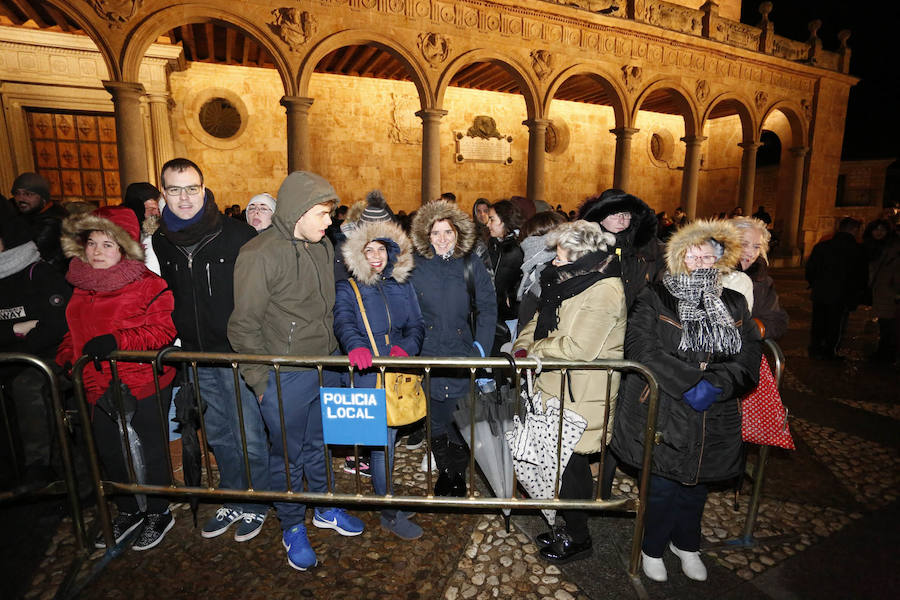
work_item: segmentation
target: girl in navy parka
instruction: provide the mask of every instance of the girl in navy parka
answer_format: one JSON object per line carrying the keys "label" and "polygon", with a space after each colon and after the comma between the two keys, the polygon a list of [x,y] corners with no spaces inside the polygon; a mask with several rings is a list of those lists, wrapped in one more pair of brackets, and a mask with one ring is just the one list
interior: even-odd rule
{"label": "girl in navy parka", "polygon": [[[414,289],[407,279],[413,266],[412,247],[410,241],[399,227],[391,222],[373,222],[364,224],[349,234],[342,247],[344,261],[351,278],[356,282],[365,307],[368,321],[380,356],[414,356],[420,353],[425,327]],[[357,298],[349,280],[337,281],[334,311],[334,325],[336,336],[354,368],[365,369],[372,366],[371,344],[363,321]],[[421,527],[409,520],[409,514],[396,510],[382,510],[381,526],[403,539],[416,539],[422,535]],[[384,495],[388,487],[385,474],[384,451],[372,449],[370,470],[376,494]],[[356,387],[376,387],[376,370],[356,375],[354,382]],[[389,452],[388,467],[392,472],[394,443],[398,430],[389,426],[388,448]]]}

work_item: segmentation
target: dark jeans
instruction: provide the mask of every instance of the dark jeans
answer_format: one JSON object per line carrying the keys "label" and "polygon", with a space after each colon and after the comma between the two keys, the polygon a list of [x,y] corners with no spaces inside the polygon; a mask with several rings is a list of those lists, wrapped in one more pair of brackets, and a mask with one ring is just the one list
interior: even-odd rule
{"label": "dark jeans", "polygon": [[[155,395],[137,400],[137,407],[130,423],[139,440],[142,450],[145,473],[142,483],[154,485],[170,485],[171,478],[166,459],[168,449],[168,425],[161,416],[160,402]],[[112,418],[95,405],[92,412],[92,427],[100,460],[108,478],[113,481],[124,482],[131,481],[122,443],[123,437],[120,432],[118,418]],[[133,513],[139,512],[138,503],[134,495],[116,495],[114,500],[120,512]],[[147,495],[147,512],[159,514],[168,510],[169,499],[161,496]],[[164,416],[168,414],[172,388],[168,386],[159,392]]]}
{"label": "dark jeans", "polygon": [[7,389],[13,401],[22,449],[22,465],[26,467],[33,466],[50,466],[51,450],[55,444],[55,428],[47,378],[42,371],[32,367],[27,367],[16,373],[8,383]]}
{"label": "dark jeans", "polygon": [[662,557],[669,541],[681,550],[692,552],[700,549],[701,520],[708,491],[705,484],[687,485],[655,475],[651,475],[645,515],[645,530],[642,547],[645,554],[651,557],[658,558]]}
{"label": "dark jeans", "polygon": [[810,343],[809,350],[811,355],[818,354],[825,357],[830,357],[834,355],[840,343],[849,314],[849,310],[844,305],[819,302],[812,302],[812,318],[810,334]]}
{"label": "dark jeans", "polygon": [[[559,495],[560,499],[594,499],[594,489],[590,466],[590,459],[588,455],[573,453],[562,475]],[[590,538],[588,527],[588,511],[576,510],[560,511],[566,523],[566,528],[573,541],[578,543],[583,542]]]}

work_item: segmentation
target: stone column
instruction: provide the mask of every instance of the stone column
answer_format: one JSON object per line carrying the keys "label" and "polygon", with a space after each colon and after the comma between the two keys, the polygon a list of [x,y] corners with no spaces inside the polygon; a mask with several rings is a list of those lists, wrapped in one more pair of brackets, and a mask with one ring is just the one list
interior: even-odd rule
{"label": "stone column", "polygon": [[681,194],[681,204],[684,208],[689,221],[696,218],[698,184],[699,180],[700,161],[702,144],[708,137],[702,136],[687,136],[680,139],[685,143],[686,147],[683,171],[683,176]]}
{"label": "stone column", "polygon": [[761,143],[757,142],[742,142],[737,145],[743,149],[742,156],[742,161],[739,190],[739,203],[745,216],[750,216],[753,211],[755,179],[756,173],[756,155]]}
{"label": "stone column", "polygon": [[169,160],[175,157],[175,149],[169,110],[171,99],[167,93],[147,93],[147,99],[150,110],[150,117],[152,133],[152,144],[156,169],[161,170],[163,165]]}
{"label": "stone column", "polygon": [[112,81],[103,81],[104,88],[111,94],[114,107],[114,115],[116,128],[120,186],[123,193],[129,184],[148,180],[147,157],[140,105],[140,101],[145,89],[140,83]]}
{"label": "stone column", "polygon": [[528,157],[527,186],[526,197],[532,201],[545,200],[545,161],[546,129],[551,121],[542,119],[531,119],[522,122],[528,127],[529,134]]}
{"label": "stone column", "polygon": [[422,137],[421,197],[421,203],[425,204],[439,198],[441,194],[440,147],[440,124],[442,117],[446,115],[449,111],[438,109],[423,109],[415,113],[422,121],[423,132]]}
{"label": "stone column", "polygon": [[616,136],[616,141],[613,183],[613,188],[620,189],[627,192],[630,183],[631,145],[633,135],[639,131],[639,129],[622,127],[609,130]]}
{"label": "stone column", "polygon": [[308,123],[308,110],[314,102],[313,98],[289,96],[285,96],[280,99],[280,104],[285,107],[287,118],[287,169],[288,173],[296,171],[309,171],[311,167],[310,147]]}
{"label": "stone column", "polygon": [[809,149],[805,147],[797,147],[789,149],[793,160],[793,174],[790,213],[785,225],[785,232],[786,252],[792,257],[799,257],[798,240],[801,212],[805,159]]}

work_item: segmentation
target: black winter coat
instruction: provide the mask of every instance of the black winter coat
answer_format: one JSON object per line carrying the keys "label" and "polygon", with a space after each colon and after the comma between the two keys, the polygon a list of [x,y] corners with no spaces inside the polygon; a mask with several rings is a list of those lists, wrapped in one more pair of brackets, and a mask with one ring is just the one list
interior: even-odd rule
{"label": "black winter coat", "polygon": [[751,279],[753,286],[753,301],[752,318],[760,320],[765,329],[763,338],[776,340],[780,338],[786,333],[789,319],[788,314],[780,305],[772,277],[768,275],[766,262],[759,256],[757,259],[745,272]]}
{"label": "black winter coat", "polygon": [[497,300],[498,320],[504,321],[518,318],[518,308],[517,293],[522,274],[521,269],[524,258],[524,253],[514,235],[509,235],[501,240],[494,238],[489,239],[488,249],[490,266],[493,276]]}
{"label": "black winter coat", "polygon": [[[657,425],[657,442],[653,449],[652,473],[687,484],[729,479],[740,473],[741,425],[740,397],[756,387],[762,354],[759,333],[748,312],[746,302],[740,293],[725,288],[721,296],[741,333],[742,349],[738,355],[717,358],[678,349],[681,333],[676,300],[661,283],[644,288],[638,297],[628,320],[625,344],[625,358],[642,363],[652,371],[659,385],[659,411]],[[648,410],[646,381],[638,375],[628,373],[619,392],[612,448],[621,461],[636,468],[641,467],[645,427]],[[705,412],[696,412],[681,396],[702,379],[722,389],[719,399]],[[704,370],[701,364],[709,360]]]}
{"label": "black winter coat", "polygon": [[815,303],[837,305],[853,309],[863,300],[868,283],[867,261],[863,247],[856,240],[852,234],[845,232],[838,232],[829,240],[822,241],[815,245],[807,261],[805,272],[806,279],[812,289],[811,299]]}
{"label": "black winter coat", "polygon": [[173,293],[175,301],[173,319],[184,350],[207,352],[233,352],[227,336],[227,324],[234,307],[234,265],[241,247],[256,235],[256,231],[244,222],[222,216],[217,220],[217,224],[192,250],[175,244],[160,227],[152,237],[153,247],[159,261],[161,273]]}
{"label": "black winter coat", "polygon": [[69,216],[67,211],[56,203],[52,203],[39,212],[21,215],[15,218],[13,227],[21,227],[28,232],[29,238],[35,242],[43,260],[65,275],[68,265],[68,261],[63,254],[60,241],[62,220]]}
{"label": "black winter coat", "polygon": [[[72,288],[55,268],[43,261],[38,261],[25,268],[0,280],[0,351],[32,354],[52,361],[55,357],[57,348],[68,328],[65,312],[67,304],[72,294]],[[17,337],[12,330],[15,323],[38,319],[38,324],[24,337]]]}
{"label": "black winter coat", "polygon": [[[421,350],[421,356],[477,357],[481,354],[473,345],[473,338],[468,319],[470,312],[470,299],[464,276],[464,257],[446,260],[437,255],[430,259],[417,254],[415,258],[415,267],[409,280],[415,288],[425,325],[425,334]],[[489,274],[479,259],[470,255],[474,281],[475,305],[477,313],[475,337],[487,354],[493,341],[497,319],[496,298]],[[466,395],[469,383],[468,374],[455,377],[431,377],[431,396],[436,400],[456,399]]]}

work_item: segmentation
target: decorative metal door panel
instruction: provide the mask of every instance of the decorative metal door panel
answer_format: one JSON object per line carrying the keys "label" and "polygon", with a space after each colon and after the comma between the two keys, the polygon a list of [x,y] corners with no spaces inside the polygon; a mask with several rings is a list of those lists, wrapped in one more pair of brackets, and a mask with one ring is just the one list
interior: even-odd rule
{"label": "decorative metal door panel", "polygon": [[36,171],[50,181],[52,197],[57,201],[80,200],[95,202],[99,205],[118,204],[122,199],[119,179],[115,124],[113,116],[100,113],[69,113],[28,109],[27,116]]}

